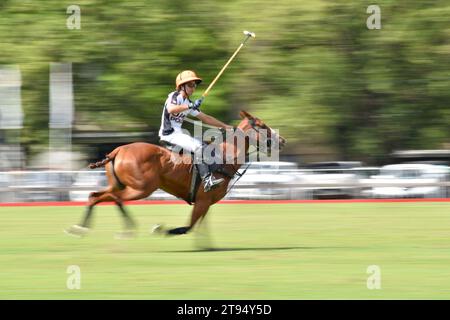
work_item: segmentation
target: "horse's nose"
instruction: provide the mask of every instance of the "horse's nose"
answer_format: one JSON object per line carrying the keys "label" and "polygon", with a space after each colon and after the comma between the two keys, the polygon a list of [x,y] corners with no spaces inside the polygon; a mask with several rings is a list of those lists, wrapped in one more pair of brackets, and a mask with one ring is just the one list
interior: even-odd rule
{"label": "horse's nose", "polygon": [[286,145],[287,141],[286,139],[280,136],[279,139],[279,143],[280,147],[284,147]]}

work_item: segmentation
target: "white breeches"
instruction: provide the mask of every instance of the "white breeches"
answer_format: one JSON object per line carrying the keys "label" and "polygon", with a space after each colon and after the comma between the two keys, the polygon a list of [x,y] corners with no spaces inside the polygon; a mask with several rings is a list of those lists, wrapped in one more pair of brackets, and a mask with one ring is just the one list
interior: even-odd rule
{"label": "white breeches", "polygon": [[187,151],[195,153],[200,151],[202,146],[202,142],[199,140],[195,138],[181,132],[173,132],[172,134],[160,137],[161,140],[177,145],[181,147]]}

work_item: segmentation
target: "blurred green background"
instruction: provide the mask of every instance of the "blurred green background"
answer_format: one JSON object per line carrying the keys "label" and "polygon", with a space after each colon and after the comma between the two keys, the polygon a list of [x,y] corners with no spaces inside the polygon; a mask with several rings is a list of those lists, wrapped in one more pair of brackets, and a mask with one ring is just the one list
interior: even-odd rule
{"label": "blurred green background", "polygon": [[[245,109],[261,118],[290,141],[283,154],[300,156],[305,160],[360,160],[377,165],[392,150],[446,148],[450,142],[450,3],[444,0],[396,1],[386,0],[374,1],[265,1],[233,0],[224,2],[198,1],[91,0],[65,1],[0,0],[0,65],[19,65],[22,75],[22,102],[25,115],[25,123],[20,138],[28,153],[33,154],[48,144],[49,66],[50,62],[71,62],[73,66],[74,96],[76,112],[74,132],[81,132],[87,128],[98,130],[155,132],[159,129],[162,106],[168,93],[173,90],[175,77],[183,69],[194,69],[204,80],[204,85],[198,89],[195,98],[201,94],[243,39],[242,30],[250,30],[256,33],[256,39],[249,41],[215,86],[202,107],[203,111],[229,123],[237,124],[239,109]],[[365,23],[370,15],[365,11],[371,3],[381,7],[381,30],[369,30]],[[68,7],[73,4],[81,7],[81,30],[69,30],[66,25]]]}

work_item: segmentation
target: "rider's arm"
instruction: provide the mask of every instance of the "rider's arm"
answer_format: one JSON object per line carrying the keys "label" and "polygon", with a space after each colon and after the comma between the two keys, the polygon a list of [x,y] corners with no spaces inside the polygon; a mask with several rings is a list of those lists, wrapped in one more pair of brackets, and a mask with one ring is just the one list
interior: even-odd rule
{"label": "rider's arm", "polygon": [[182,112],[189,109],[189,108],[188,104],[181,104],[183,105],[172,104],[172,103],[167,105],[167,110],[170,114],[174,114]]}
{"label": "rider's arm", "polygon": [[233,127],[226,124],[213,117],[206,114],[202,112],[200,112],[196,117],[203,122],[209,125],[226,129],[232,129]]}
{"label": "rider's arm", "polygon": [[189,109],[189,105],[187,104],[182,104],[183,100],[184,100],[182,95],[181,93],[176,91],[176,92],[171,93],[167,102],[166,109],[170,114],[177,114],[181,112],[185,111]]}

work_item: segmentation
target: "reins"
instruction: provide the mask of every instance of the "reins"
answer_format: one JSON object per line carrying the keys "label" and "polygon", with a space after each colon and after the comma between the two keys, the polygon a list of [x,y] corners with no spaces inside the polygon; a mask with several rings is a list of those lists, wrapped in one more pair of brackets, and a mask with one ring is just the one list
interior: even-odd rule
{"label": "reins", "polygon": [[[233,174],[233,179],[236,175],[238,177],[233,183],[227,190],[224,196],[225,197],[242,177],[245,174],[251,163],[248,163],[242,173],[239,173],[240,168],[235,170],[233,166],[234,173]],[[251,126],[256,132],[260,133],[259,129],[257,128],[255,119],[249,119],[249,122]],[[256,152],[259,152],[259,144],[254,151],[250,152],[246,152],[245,157],[247,158],[252,154]],[[235,132],[239,128],[233,128]]]}
{"label": "reins", "polygon": [[[249,167],[251,163],[248,163],[246,167],[242,173],[239,173],[238,171],[240,168],[236,170],[235,171],[233,175],[234,176],[236,176],[237,174],[238,177],[233,183],[227,190],[224,196],[225,197],[234,186],[246,172]],[[248,153],[247,156],[248,156],[253,153],[257,151],[258,150],[256,150],[251,153]]]}

